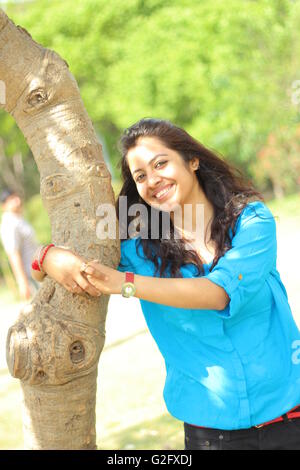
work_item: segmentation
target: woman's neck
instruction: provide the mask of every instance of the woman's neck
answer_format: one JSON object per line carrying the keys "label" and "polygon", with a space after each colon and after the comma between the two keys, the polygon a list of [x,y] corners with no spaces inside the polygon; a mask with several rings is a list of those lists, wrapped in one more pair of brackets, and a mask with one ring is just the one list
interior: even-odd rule
{"label": "woman's neck", "polygon": [[179,210],[171,213],[171,218],[173,222],[175,230],[185,239],[195,241],[200,244],[206,245],[209,242],[211,234],[210,228],[214,217],[214,208],[200,187],[194,194],[191,194],[191,198],[182,205]]}

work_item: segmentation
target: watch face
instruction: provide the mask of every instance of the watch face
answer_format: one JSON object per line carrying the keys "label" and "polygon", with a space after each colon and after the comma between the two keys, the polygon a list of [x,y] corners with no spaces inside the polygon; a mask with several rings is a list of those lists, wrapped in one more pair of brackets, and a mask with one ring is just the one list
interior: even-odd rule
{"label": "watch face", "polygon": [[130,283],[124,283],[122,289],[122,296],[128,298],[134,295],[136,289],[135,288],[134,284]]}

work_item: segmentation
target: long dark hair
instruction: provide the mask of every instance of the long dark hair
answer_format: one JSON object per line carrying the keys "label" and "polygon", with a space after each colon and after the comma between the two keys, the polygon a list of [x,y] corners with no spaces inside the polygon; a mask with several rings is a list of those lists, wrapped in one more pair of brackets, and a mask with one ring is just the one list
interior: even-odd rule
{"label": "long dark hair", "polygon": [[[193,262],[198,268],[198,274],[204,273],[203,262],[195,251],[187,249],[183,238],[174,238],[174,226],[170,220],[170,238],[166,237],[163,231],[162,212],[159,213],[159,237],[151,240],[151,221],[150,216],[151,208],[139,195],[136,185],[129,168],[126,157],[129,150],[135,146],[139,137],[156,137],[168,148],[179,153],[186,164],[196,157],[200,163],[196,175],[199,183],[205,195],[214,208],[214,218],[211,224],[211,238],[217,247],[216,254],[210,270],[216,265],[220,257],[231,248],[231,239],[235,232],[235,224],[238,217],[246,205],[251,201],[259,200],[263,202],[263,196],[255,190],[251,182],[247,181],[239,170],[231,166],[215,153],[204,146],[192,137],[184,130],[168,121],[159,119],[146,118],[139,121],[124,131],[119,144],[122,157],[120,161],[123,183],[116,205],[117,216],[120,221],[119,206],[120,196],[127,196],[127,202],[128,208],[133,204],[144,204],[147,210],[149,238],[138,238],[137,253],[141,244],[144,257],[152,261],[156,269],[155,275],[163,276],[169,270],[170,277],[182,277],[179,267]],[[126,218],[127,228],[126,232],[128,237],[128,227],[134,218],[134,216]]]}

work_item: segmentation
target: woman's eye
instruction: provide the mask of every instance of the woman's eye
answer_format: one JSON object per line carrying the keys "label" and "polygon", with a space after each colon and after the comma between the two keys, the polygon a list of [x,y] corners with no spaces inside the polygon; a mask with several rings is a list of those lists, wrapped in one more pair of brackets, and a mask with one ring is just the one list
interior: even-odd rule
{"label": "woman's eye", "polygon": [[[168,162],[166,161],[160,161],[156,163],[154,167],[156,168],[154,169],[158,169],[162,167],[163,166]],[[144,174],[140,174],[136,179],[135,181],[138,183],[140,183],[143,179],[145,175]]]}
{"label": "woman's eye", "polygon": [[144,176],[144,174],[140,174],[136,179],[136,182],[140,182]]}
{"label": "woman's eye", "polygon": [[159,161],[155,166],[155,168],[159,168],[160,167],[166,163],[168,162],[166,161]]}

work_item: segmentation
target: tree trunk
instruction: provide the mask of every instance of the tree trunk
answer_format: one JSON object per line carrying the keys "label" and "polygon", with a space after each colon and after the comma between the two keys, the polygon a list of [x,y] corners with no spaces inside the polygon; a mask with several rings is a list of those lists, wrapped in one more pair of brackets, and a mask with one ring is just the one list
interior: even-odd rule
{"label": "tree trunk", "polygon": [[[111,178],[103,159],[101,148],[80,96],[76,81],[69,71],[68,66],[56,53],[37,44],[23,28],[16,26],[0,9],[0,79],[5,85],[6,92],[4,109],[13,116],[31,148],[40,173],[41,195],[51,223],[53,243],[68,247],[88,260],[97,258],[109,266],[116,267],[119,261],[119,240],[99,240],[96,236],[96,208],[103,203],[114,204],[114,195],[111,186]],[[95,419],[96,384],[98,360],[105,341],[105,324],[108,296],[95,297],[73,295],[47,277],[32,303],[23,308],[17,322],[9,331],[7,341],[7,360],[10,373],[21,381],[24,400],[24,419],[25,447],[29,449],[96,449]]]}

